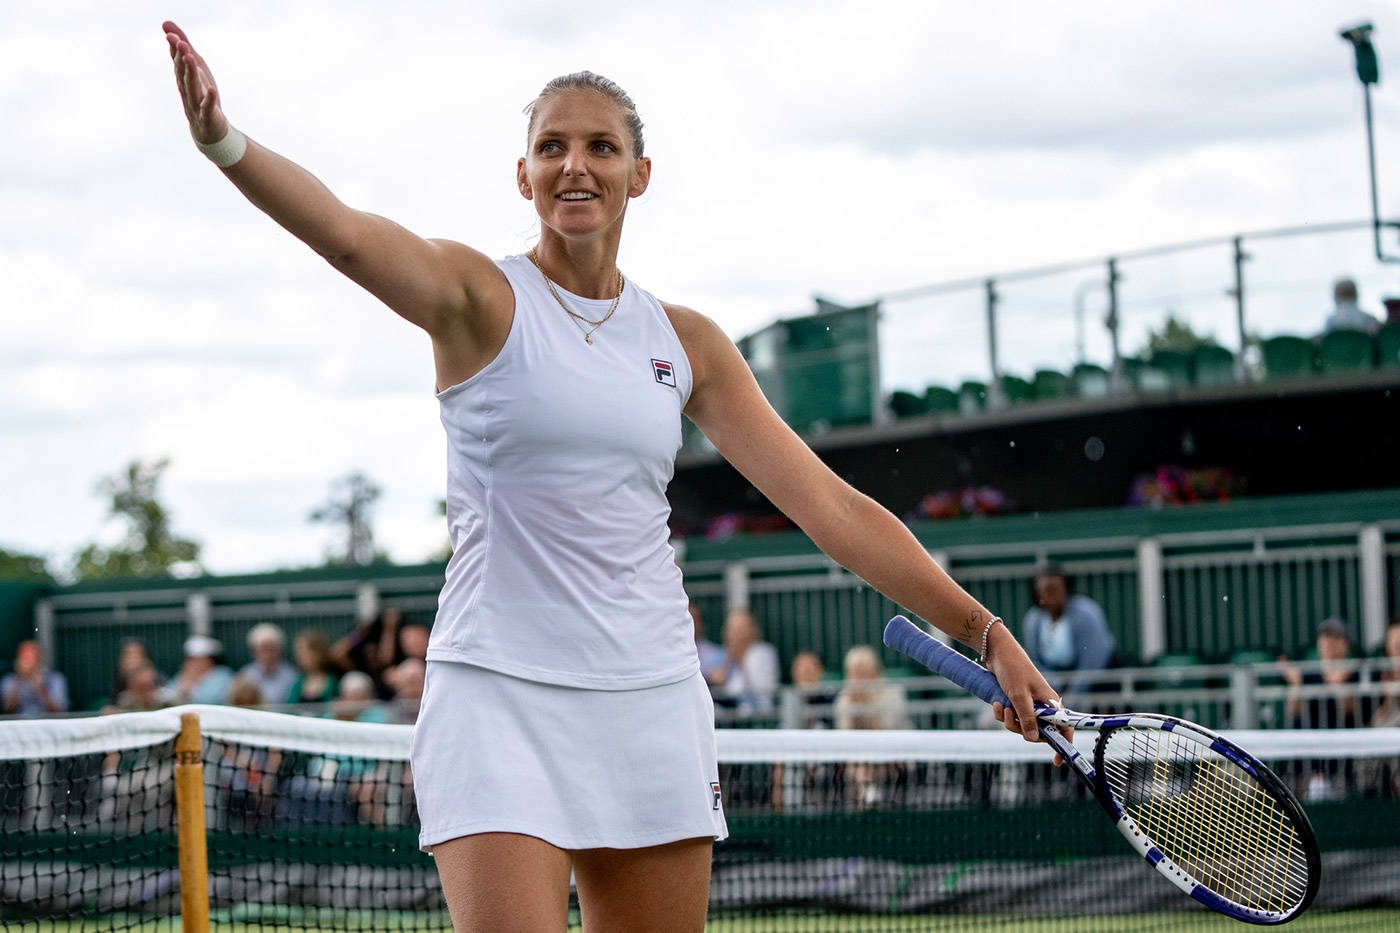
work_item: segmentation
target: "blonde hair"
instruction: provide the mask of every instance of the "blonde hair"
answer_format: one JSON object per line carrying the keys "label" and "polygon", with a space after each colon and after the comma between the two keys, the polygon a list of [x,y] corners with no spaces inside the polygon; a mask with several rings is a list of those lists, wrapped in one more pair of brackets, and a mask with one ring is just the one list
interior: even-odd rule
{"label": "blonde hair", "polygon": [[538,106],[556,94],[570,90],[588,90],[604,95],[620,108],[624,123],[632,139],[632,150],[634,157],[641,159],[644,153],[643,124],[632,99],[619,85],[607,78],[589,71],[580,71],[558,77],[547,83],[536,98],[523,110],[529,117],[527,128],[527,143],[533,134]]}
{"label": "blonde hair", "polygon": [[875,678],[883,676],[883,665],[878,655],[873,648],[868,645],[856,645],[848,650],[843,659],[843,671],[849,671],[854,665],[864,662],[874,671]]}

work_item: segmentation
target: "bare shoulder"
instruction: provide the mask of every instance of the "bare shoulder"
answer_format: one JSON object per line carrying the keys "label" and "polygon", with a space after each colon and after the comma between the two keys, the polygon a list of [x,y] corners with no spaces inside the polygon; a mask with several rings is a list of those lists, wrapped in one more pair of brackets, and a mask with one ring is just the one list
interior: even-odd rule
{"label": "bare shoulder", "polygon": [[715,334],[724,335],[713,320],[693,309],[676,303],[661,301],[661,304],[678,336],[684,341],[691,339],[712,339]]}
{"label": "bare shoulder", "polygon": [[695,386],[703,384],[707,375],[730,354],[737,354],[736,348],[721,328],[709,317],[691,308],[678,304],[662,301],[662,306],[685,350],[691,366]]}
{"label": "bare shoulder", "polygon": [[503,289],[508,292],[509,286],[505,275],[494,260],[482,252],[455,240],[445,239],[429,239],[428,242],[444,264],[461,282],[469,300],[477,298],[479,293],[483,295]]}
{"label": "bare shoulder", "polygon": [[436,340],[470,332],[476,341],[491,345],[503,340],[513,315],[514,303],[513,292],[505,275],[493,259],[481,252],[460,242],[448,239],[428,239],[426,242],[442,272],[444,280],[453,283],[436,318],[436,325],[428,328]]}

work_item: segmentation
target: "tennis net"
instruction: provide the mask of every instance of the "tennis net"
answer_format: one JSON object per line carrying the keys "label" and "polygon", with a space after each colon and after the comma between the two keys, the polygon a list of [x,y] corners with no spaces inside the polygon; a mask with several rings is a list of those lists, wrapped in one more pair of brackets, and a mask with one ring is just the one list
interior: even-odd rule
{"label": "tennis net", "polygon": [[[432,859],[417,849],[417,817],[407,759],[410,727],[345,722],[221,707],[185,707],[99,718],[0,722],[0,926],[33,931],[178,929],[182,912],[207,911],[215,930],[450,930]],[[710,929],[745,933],[805,931],[1001,930],[1190,931],[1231,925],[1183,896],[1134,856],[1076,779],[1047,765],[1045,751],[1002,732],[876,732],[720,730],[721,780],[732,837],[714,850]],[[1268,761],[1303,797],[1324,852],[1322,891],[1295,929],[1400,929],[1400,729],[1230,733],[1244,746]],[[193,746],[181,731],[183,714],[197,716],[200,734]],[[185,794],[198,805],[177,807],[177,784],[198,779]]]}

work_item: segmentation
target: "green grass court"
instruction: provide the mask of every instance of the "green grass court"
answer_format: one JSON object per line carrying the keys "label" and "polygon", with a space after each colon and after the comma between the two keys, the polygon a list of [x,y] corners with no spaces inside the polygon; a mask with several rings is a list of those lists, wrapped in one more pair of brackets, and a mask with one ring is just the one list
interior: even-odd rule
{"label": "green grass court", "polygon": [[[966,915],[916,915],[907,917],[803,914],[713,918],[705,928],[713,933],[805,933],[812,930],[828,933],[920,933],[924,931],[967,931],[971,933],[1153,933],[1165,929],[1186,931],[1245,930],[1241,923],[1204,910],[1176,913],[1045,919]],[[1341,933],[1345,931],[1376,931],[1400,929],[1400,910],[1360,910],[1340,912],[1309,912],[1288,925],[1289,933]],[[143,933],[179,933],[179,918],[150,921],[110,917],[91,921],[21,923],[17,928],[38,933],[76,933],[83,930],[131,930]],[[210,929],[225,933],[271,933],[275,931],[323,933],[357,928],[344,922],[325,927],[304,926],[285,915],[250,922],[213,918]],[[421,925],[422,918],[403,915],[401,927],[381,914],[374,928],[450,932],[450,925]],[[570,930],[580,930],[575,913]]]}

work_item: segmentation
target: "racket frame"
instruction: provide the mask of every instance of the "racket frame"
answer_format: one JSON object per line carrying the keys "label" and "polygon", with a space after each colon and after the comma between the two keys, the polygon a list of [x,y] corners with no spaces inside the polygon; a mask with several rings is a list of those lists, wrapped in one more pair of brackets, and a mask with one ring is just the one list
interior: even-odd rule
{"label": "racket frame", "polygon": [[[1310,905],[1317,892],[1321,871],[1319,851],[1311,824],[1295,796],[1267,766],[1233,742],[1196,723],[1174,717],[1151,713],[1091,714],[1076,712],[1055,704],[1035,702],[1036,715],[1044,742],[1059,754],[1084,783],[1133,849],[1181,891],[1209,908],[1238,920],[1261,925],[1276,925],[1293,919]],[[1130,727],[1168,732],[1198,743],[1223,756],[1257,780],[1285,812],[1297,831],[1308,865],[1307,887],[1297,906],[1285,912],[1263,910],[1238,903],[1217,893],[1171,861],[1140,827],[1110,789],[1101,773],[1103,750],[1112,731]],[[884,644],[916,660],[990,704],[996,702],[1011,705],[992,673],[917,627],[901,614],[886,624]],[[1062,733],[1062,728],[1091,730],[1099,733],[1092,756],[1081,751]]]}

